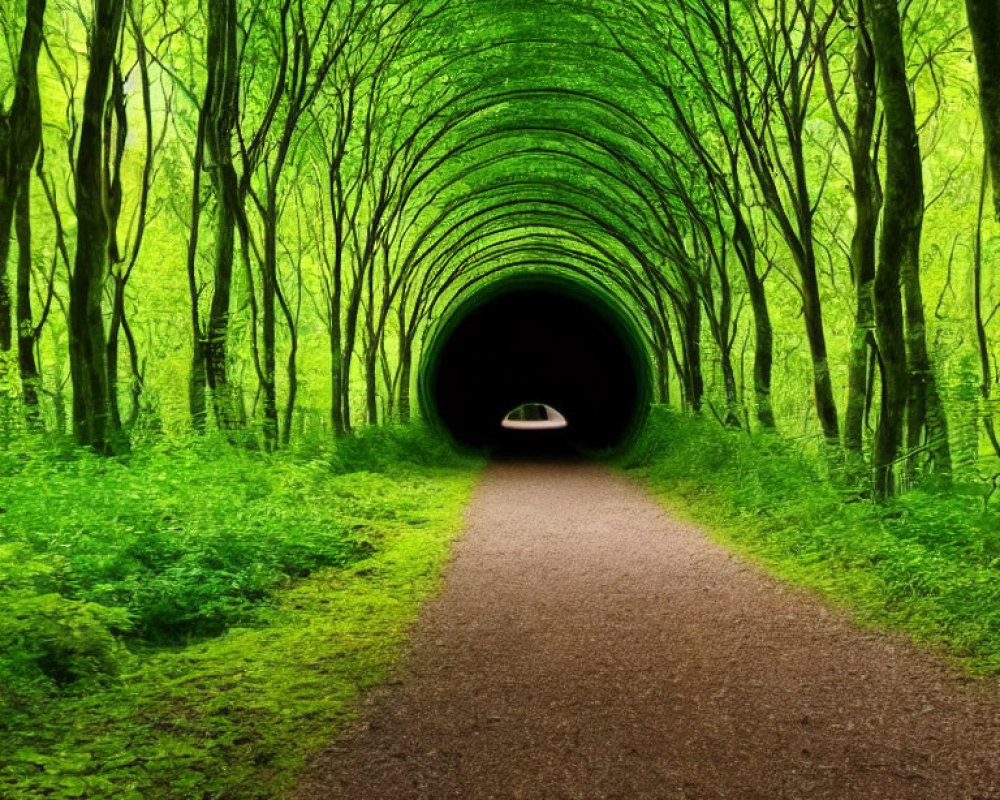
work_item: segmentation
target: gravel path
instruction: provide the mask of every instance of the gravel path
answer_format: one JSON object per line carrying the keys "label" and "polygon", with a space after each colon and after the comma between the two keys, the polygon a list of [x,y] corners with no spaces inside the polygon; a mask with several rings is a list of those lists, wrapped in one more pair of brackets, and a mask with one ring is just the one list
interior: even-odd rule
{"label": "gravel path", "polygon": [[412,651],[399,679],[365,701],[361,721],[313,763],[297,796],[301,800],[344,798],[383,800],[620,798],[897,800],[992,800],[1000,798],[1000,691],[996,685],[967,683],[900,638],[858,630],[810,595],[785,587],[731,556],[691,525],[672,519],[640,488],[598,466],[499,464],[490,468],[470,507],[468,531],[458,547],[442,595],[428,606],[414,633]]}

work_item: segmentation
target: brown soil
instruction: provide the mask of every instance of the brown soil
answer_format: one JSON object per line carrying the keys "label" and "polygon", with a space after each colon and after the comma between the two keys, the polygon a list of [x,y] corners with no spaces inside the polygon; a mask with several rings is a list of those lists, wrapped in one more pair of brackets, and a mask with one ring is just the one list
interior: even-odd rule
{"label": "brown soil", "polygon": [[598,466],[501,464],[490,468],[468,511],[469,529],[457,549],[442,595],[427,607],[414,633],[412,650],[397,680],[364,702],[360,721],[313,763],[297,795],[299,799],[364,798],[373,800],[523,798],[685,798],[889,800],[981,800],[1000,798],[1000,695],[996,683],[977,684],[961,679],[934,658],[897,637],[861,630],[809,594],[779,584],[711,542],[694,526],[672,519],[642,489]]}

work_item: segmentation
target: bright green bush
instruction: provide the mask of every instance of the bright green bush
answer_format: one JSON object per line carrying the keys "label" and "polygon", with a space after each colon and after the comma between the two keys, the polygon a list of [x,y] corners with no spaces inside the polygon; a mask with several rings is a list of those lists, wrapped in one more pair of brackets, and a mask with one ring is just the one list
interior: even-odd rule
{"label": "bright green bush", "polygon": [[383,426],[362,428],[353,435],[324,448],[320,455],[331,463],[334,469],[344,472],[368,471],[383,472],[405,464],[420,466],[460,466],[468,461],[461,456],[441,437],[423,425],[385,425]]}
{"label": "bright green bush", "polygon": [[827,461],[805,454],[800,445],[777,434],[726,430],[713,420],[684,415],[656,408],[645,434],[625,463],[668,499],[710,526],[721,538],[788,580],[816,589],[852,608],[862,621],[894,627],[959,659],[972,673],[1000,673],[1000,522],[996,509],[986,509],[982,493],[916,489],[881,507],[865,499],[857,487],[838,478]]}
{"label": "bright green bush", "polygon": [[213,442],[145,444],[126,460],[107,460],[26,438],[0,452],[0,595],[0,797],[13,799],[170,800],[216,797],[243,800],[282,797],[307,757],[328,742],[347,718],[358,693],[380,681],[400,651],[421,602],[434,590],[476,475],[475,465],[439,448],[424,430],[401,428],[331,444],[316,442],[273,457]]}
{"label": "bright green bush", "polygon": [[[0,455],[7,472],[0,480],[0,604],[18,612],[5,630],[9,652],[0,663],[0,680],[17,686],[36,685],[24,664],[47,664],[40,672],[57,676],[59,684],[114,671],[113,641],[136,645],[181,643],[196,637],[215,636],[235,624],[253,623],[258,609],[279,588],[325,567],[343,567],[370,556],[380,544],[372,523],[397,517],[401,510],[372,490],[372,473],[398,470],[403,463],[456,462],[419,427],[366,432],[331,446],[271,457],[212,441],[142,448],[127,460],[107,460],[81,452],[52,448],[24,438]],[[79,650],[70,640],[56,646],[61,631],[74,630],[97,650]],[[114,632],[97,633],[114,616]],[[36,641],[21,634],[34,629],[42,638]],[[351,473],[349,482],[332,479]]]}
{"label": "bright green bush", "polygon": [[129,618],[124,609],[110,608],[93,603],[65,598],[58,594],[32,594],[16,591],[2,594],[3,612],[0,616],[0,695],[22,695],[52,690],[85,678],[98,678],[117,675],[126,661],[127,654],[117,637],[129,628]]}

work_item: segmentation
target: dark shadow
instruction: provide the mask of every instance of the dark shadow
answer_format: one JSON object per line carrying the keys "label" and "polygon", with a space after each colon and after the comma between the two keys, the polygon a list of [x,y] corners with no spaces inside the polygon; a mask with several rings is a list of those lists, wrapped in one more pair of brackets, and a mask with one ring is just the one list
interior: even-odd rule
{"label": "dark shadow", "polygon": [[[648,406],[648,362],[628,322],[595,298],[552,282],[533,286],[516,283],[506,290],[494,291],[488,299],[459,308],[453,320],[441,331],[423,368],[421,400],[430,415],[460,445],[501,457],[561,458],[606,452],[622,446],[645,417]],[[510,412],[526,405],[548,405],[564,415],[568,425],[557,429],[511,429],[502,425]]]}

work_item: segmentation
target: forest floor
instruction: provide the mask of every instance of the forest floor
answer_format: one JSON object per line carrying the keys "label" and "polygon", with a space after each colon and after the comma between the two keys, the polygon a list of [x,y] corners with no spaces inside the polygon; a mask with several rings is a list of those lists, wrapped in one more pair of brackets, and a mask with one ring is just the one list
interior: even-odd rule
{"label": "forest floor", "polygon": [[269,455],[206,438],[187,444],[163,441],[136,448],[128,458],[104,459],[34,439],[0,444],[0,800],[274,800],[293,787],[304,763],[336,736],[366,690],[382,682],[403,651],[422,603],[437,591],[453,540],[464,528],[463,512],[479,475],[479,463],[459,458],[420,428],[366,430],[347,440]]}
{"label": "forest floor", "polygon": [[443,593],[426,607],[412,639],[409,655],[393,681],[367,697],[358,721],[312,763],[296,796],[301,800],[328,798],[698,798],[839,798],[1000,799],[1000,692],[995,681],[974,681],[900,635],[865,630],[810,592],[782,584],[714,542],[698,526],[673,518],[643,487],[605,468],[593,465],[504,463],[489,468],[467,512],[468,528],[449,567]]}

